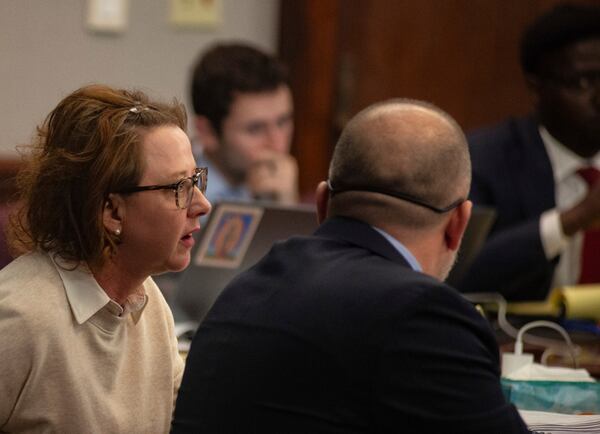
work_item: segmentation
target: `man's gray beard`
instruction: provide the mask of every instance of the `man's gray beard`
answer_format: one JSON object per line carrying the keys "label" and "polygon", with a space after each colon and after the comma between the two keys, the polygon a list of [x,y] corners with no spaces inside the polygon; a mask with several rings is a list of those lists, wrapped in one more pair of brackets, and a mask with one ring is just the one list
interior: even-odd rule
{"label": "man's gray beard", "polygon": [[458,248],[453,254],[451,258],[446,266],[442,271],[441,278],[442,281],[445,281],[449,274],[452,269],[456,263],[458,258]]}

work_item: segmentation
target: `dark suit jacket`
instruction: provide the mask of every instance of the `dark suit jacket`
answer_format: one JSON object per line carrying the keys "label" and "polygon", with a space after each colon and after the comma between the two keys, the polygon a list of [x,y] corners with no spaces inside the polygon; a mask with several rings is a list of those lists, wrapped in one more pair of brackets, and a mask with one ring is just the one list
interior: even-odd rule
{"label": "dark suit jacket", "polygon": [[497,218],[488,240],[459,287],[463,292],[501,292],[508,300],[545,299],[549,289],[558,257],[550,261],[546,259],[540,236],[539,225],[540,214],[555,206],[555,191],[552,167],[538,131],[538,125],[532,117],[507,120],[493,128],[477,131],[468,136],[473,169],[473,176],[470,198],[477,205],[491,206],[497,210]]}
{"label": "dark suit jacket", "polygon": [[276,245],[258,264],[234,280],[224,291],[199,329],[193,341],[176,406],[172,433],[364,433],[368,432],[505,434],[528,432],[514,407],[506,402],[499,381],[497,345],[489,325],[456,291],[434,279],[411,269],[401,255],[378,233],[369,226],[353,220],[330,219],[311,237],[297,237]]}

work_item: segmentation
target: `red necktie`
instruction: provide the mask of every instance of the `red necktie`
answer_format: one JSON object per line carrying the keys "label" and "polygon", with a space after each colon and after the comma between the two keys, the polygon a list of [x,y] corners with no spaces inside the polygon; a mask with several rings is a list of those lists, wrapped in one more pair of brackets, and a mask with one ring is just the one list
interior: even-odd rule
{"label": "red necktie", "polygon": [[[581,271],[579,283],[600,283],[600,229],[596,228],[592,229],[588,229],[584,234],[581,261]],[[588,167],[577,170],[578,175],[582,177],[588,185],[590,187],[600,180],[600,171],[593,167]]]}

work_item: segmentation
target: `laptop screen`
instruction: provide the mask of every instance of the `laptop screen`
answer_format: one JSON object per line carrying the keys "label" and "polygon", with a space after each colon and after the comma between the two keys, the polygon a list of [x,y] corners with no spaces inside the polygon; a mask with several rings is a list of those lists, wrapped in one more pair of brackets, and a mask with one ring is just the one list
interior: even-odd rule
{"label": "laptop screen", "polygon": [[193,251],[191,263],[179,279],[171,305],[176,322],[190,321],[200,323],[224,287],[238,274],[253,265],[266,254],[276,241],[283,240],[295,235],[311,235],[318,226],[315,208],[311,206],[285,206],[274,204],[239,202],[222,202],[215,205],[205,228],[201,232]]}
{"label": "laptop screen", "polygon": [[488,207],[478,206],[473,206],[471,218],[466,228],[457,258],[457,261],[445,282],[456,288],[467,272],[470,266],[482,247],[496,218],[496,213],[494,209]]}

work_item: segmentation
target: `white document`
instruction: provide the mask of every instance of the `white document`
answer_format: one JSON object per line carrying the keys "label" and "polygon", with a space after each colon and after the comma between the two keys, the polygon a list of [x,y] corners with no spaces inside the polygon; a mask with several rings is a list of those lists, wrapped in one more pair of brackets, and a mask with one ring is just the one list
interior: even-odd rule
{"label": "white document", "polygon": [[529,428],[529,429],[547,434],[562,434],[577,433],[600,434],[600,415],[576,415],[526,410],[519,410],[519,412]]}

